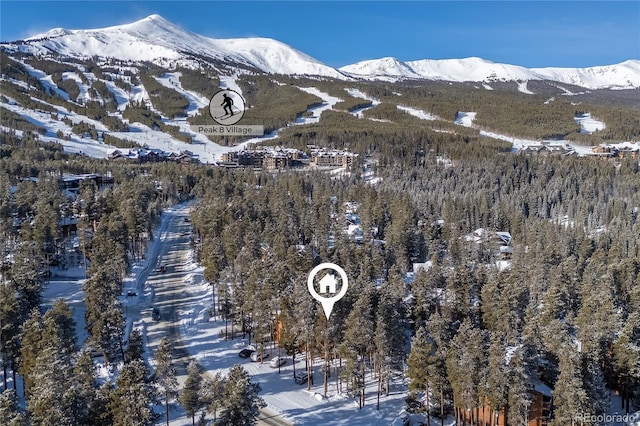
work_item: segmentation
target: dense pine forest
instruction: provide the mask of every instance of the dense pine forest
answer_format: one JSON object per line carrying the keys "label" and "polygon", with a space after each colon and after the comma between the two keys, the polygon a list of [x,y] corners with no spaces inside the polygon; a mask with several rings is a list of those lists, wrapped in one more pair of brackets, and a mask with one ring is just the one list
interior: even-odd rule
{"label": "dense pine forest", "polygon": [[[587,145],[638,139],[640,135],[637,106],[614,105],[600,100],[601,92],[582,96],[580,105],[563,98],[546,105],[549,94],[526,95],[510,89],[487,91],[469,84],[356,82],[347,83],[380,103],[358,118],[349,113],[374,103],[347,94],[345,82],[247,74],[237,80],[248,102],[247,118],[279,131],[278,139],[264,143],[306,149],[310,144],[358,153],[354,166],[337,175],[306,167],[274,173],[250,169],[228,169],[198,164],[110,162],[67,153],[57,144],[39,142],[45,128],[2,106],[2,132],[0,136],[0,231],[2,235],[0,281],[0,338],[3,372],[0,423],[10,425],[150,425],[160,420],[151,408],[177,398],[191,419],[207,415],[219,424],[241,424],[243,412],[253,419],[262,405],[258,387],[240,366],[227,377],[205,377],[195,362],[189,366],[187,384],[179,390],[171,362],[171,342],[163,342],[155,355],[158,365],[145,364],[143,339],[135,330],[127,336],[121,299],[123,282],[135,262],[143,258],[164,209],[185,201],[191,203],[192,249],[216,298],[211,313],[248,333],[255,344],[262,347],[275,325],[279,347],[305,360],[308,371],[317,359],[339,366],[334,377],[360,407],[369,402],[365,382],[376,378],[378,395],[389,392],[391,379],[406,375],[409,385],[407,410],[428,415],[427,424],[453,417],[458,424],[478,424],[500,412],[510,426],[527,424],[539,388],[551,389],[553,398],[544,421],[557,426],[589,424],[577,418],[608,413],[611,391],[621,397],[622,410],[629,413],[640,409],[640,250],[640,165],[635,157],[609,159],[514,154],[511,144],[478,135],[481,128],[534,139],[563,138]],[[31,58],[21,62],[1,52],[2,100],[56,115],[54,105],[85,115],[114,131],[128,131],[128,123],[140,122],[190,144],[191,137],[166,121],[167,117],[211,125],[206,108],[186,119],[189,102],[181,93],[156,81],[166,70],[147,63],[123,72],[119,64],[99,66],[94,60],[62,62]],[[55,266],[65,234],[62,224],[71,217],[78,220],[75,233],[87,262],[84,296],[87,342],[79,342],[71,310],[63,299],[45,307],[42,298],[50,267]],[[327,321],[306,289],[308,271],[321,262],[339,263],[349,275],[350,288]],[[285,127],[322,100],[298,89],[312,86],[341,100],[315,124]],[[181,69],[180,83],[186,89],[205,95],[221,83],[214,73]],[[110,177],[110,185],[82,182],[75,197],[60,189],[64,174],[97,174]],[[130,95],[136,86],[147,88],[151,103],[129,102],[118,119],[111,83]],[[607,123],[607,128],[592,135],[582,134],[573,117],[587,111]],[[90,352],[95,352],[117,372],[112,379],[99,381]],[[72,133],[98,139],[95,124],[68,122]],[[79,103],[80,87],[68,74],[77,74],[80,81],[91,72],[90,99]],[[458,111],[477,111],[475,125],[469,128],[452,124]],[[25,64],[44,71],[64,97],[26,71]],[[435,120],[420,120],[397,108],[400,104],[435,114]],[[358,241],[345,231],[345,221],[355,215],[363,234]],[[103,142],[122,148],[137,144],[105,133]],[[211,139],[231,146],[240,138]],[[332,372],[327,367],[321,380],[326,384]]]}
{"label": "dense pine forest", "polygon": [[[508,409],[509,424],[523,424],[535,385],[542,382],[553,389],[554,424],[563,425],[578,412],[604,413],[610,388],[619,392],[630,411],[638,404],[639,294],[635,285],[640,271],[638,215],[640,175],[638,161],[524,156],[507,153],[497,145],[468,142],[463,136],[444,136],[426,131],[418,139],[397,133],[392,143],[382,146],[384,134],[371,138],[366,162],[383,181],[373,186],[356,173],[337,178],[323,172],[299,171],[275,174],[194,166],[117,164],[64,155],[56,146],[5,134],[2,139],[0,212],[5,253],[13,252],[13,261],[3,263],[2,340],[5,387],[16,386],[11,374],[24,377],[24,389],[16,389],[28,402],[24,413],[9,390],[3,395],[3,424],[48,424],[49,419],[73,418],[75,424],[119,424],[119,404],[130,403],[131,394],[122,393],[124,380],[136,381],[139,419],[152,419],[143,409],[156,398],[149,369],[142,362],[132,336],[123,336],[123,312],[118,300],[121,282],[133,259],[144,255],[144,244],[157,222],[162,208],[180,200],[193,199],[192,223],[196,236],[193,246],[219,296],[217,310],[232,319],[239,311],[252,318],[255,337],[277,311],[283,327],[280,346],[342,359],[340,375],[354,398],[362,398],[364,376],[370,367],[384,380],[407,362],[411,387],[418,395],[428,389],[433,416],[476,409],[483,402],[494,411]],[[97,387],[86,352],[79,351],[70,314],[62,301],[42,314],[40,295],[46,280],[38,273],[55,252],[61,215],[80,214],[90,266],[85,287],[89,339],[110,363],[124,363],[117,381]],[[352,285],[328,325],[306,292],[306,274],[316,264],[327,260],[344,266]],[[75,202],[64,198],[56,183],[61,173],[110,173],[114,179],[113,188],[100,191],[92,185],[83,186]],[[509,232],[513,238],[511,268],[496,268],[498,255],[490,242],[475,243],[464,237],[478,229]],[[356,206],[365,236],[359,245],[341,230],[345,203]],[[412,281],[405,279],[413,264],[430,261],[430,269],[418,272]],[[52,388],[58,404],[45,402]],[[359,146],[361,136],[354,132],[352,146]],[[438,162],[440,155],[454,159],[449,163]],[[336,245],[326,244],[333,235]]]}

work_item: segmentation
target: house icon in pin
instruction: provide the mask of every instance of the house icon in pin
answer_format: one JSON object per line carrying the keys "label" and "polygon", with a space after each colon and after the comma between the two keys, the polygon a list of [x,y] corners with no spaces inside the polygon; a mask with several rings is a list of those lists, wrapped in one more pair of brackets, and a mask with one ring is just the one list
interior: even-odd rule
{"label": "house icon in pin", "polygon": [[337,281],[333,275],[333,274],[328,273],[319,281],[320,287],[320,293],[326,294],[327,293],[336,293],[336,287]]}

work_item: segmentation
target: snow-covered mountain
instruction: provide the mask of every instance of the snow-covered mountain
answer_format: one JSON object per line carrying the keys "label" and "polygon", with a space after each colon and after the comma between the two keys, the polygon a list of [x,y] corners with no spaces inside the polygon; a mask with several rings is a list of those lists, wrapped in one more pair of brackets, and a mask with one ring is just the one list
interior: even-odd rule
{"label": "snow-covered mountain", "polygon": [[382,77],[394,77],[399,78],[440,80],[460,82],[472,81],[477,82],[508,81],[548,80],[580,86],[590,89],[612,88],[617,89],[636,88],[640,87],[640,60],[630,60],[614,65],[585,68],[529,68],[513,65],[496,63],[480,58],[474,57],[462,59],[432,60],[427,59],[414,61],[403,62],[395,58],[386,57],[376,60],[364,61],[342,67],[338,70],[349,75],[371,79]]}
{"label": "snow-covered mountain", "polygon": [[421,79],[468,82],[548,80],[595,89],[609,88],[614,89],[640,88],[640,60],[630,60],[614,65],[585,68],[527,68],[520,66],[496,63],[476,57],[461,59],[403,61],[390,57],[360,62],[335,69],[277,40],[261,38],[212,39],[183,29],[158,15],[152,15],[133,23],[98,29],[76,30],[56,28],[46,33],[19,42],[2,44],[8,51],[13,49],[36,54],[46,54],[52,52],[79,58],[91,56],[136,61],[150,61],[164,66],[179,65],[191,66],[200,62],[206,62],[216,67],[237,68],[246,68],[269,73],[322,76],[343,79],[355,78],[395,80],[402,79]]}
{"label": "snow-covered mountain", "polygon": [[[165,65],[169,63],[179,63],[188,65],[196,59],[214,64],[225,63],[232,66],[240,66],[252,68],[268,73],[316,75],[345,79],[344,75],[335,69],[285,44],[273,39],[259,38],[213,39],[185,30],[158,15],[151,15],[133,23],[98,29],[80,30],[72,30],[57,28],[46,33],[35,36],[15,45],[19,50],[36,54],[45,54],[51,51],[73,57],[85,57],[94,56],[135,61],[149,61]],[[9,50],[14,46],[4,44]]]}

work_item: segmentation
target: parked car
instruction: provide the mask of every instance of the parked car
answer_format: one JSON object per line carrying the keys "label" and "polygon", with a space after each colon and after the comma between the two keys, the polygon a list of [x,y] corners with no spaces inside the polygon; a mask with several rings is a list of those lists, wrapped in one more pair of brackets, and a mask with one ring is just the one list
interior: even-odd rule
{"label": "parked car", "polygon": [[272,358],[270,362],[270,367],[273,368],[277,368],[285,364],[286,363],[286,359],[285,357],[281,357],[275,356],[277,357]]}
{"label": "parked car", "polygon": [[244,358],[249,358],[255,351],[252,349],[247,349],[240,350],[239,357]]}
{"label": "parked car", "polygon": [[160,319],[160,310],[156,307],[155,306],[152,310],[152,319],[155,321],[159,321]]}
{"label": "parked car", "polygon": [[127,290],[126,296],[129,297],[133,297],[137,296],[137,293],[134,291],[129,290],[128,292]]}
{"label": "parked car", "polygon": [[301,373],[296,373],[296,375],[294,377],[295,382],[298,384],[305,384],[308,380],[309,377],[307,373],[305,372]]}
{"label": "parked car", "polygon": [[264,351],[261,353],[260,351],[256,351],[251,354],[251,361],[256,362],[260,362],[265,360],[269,358],[269,353]]}

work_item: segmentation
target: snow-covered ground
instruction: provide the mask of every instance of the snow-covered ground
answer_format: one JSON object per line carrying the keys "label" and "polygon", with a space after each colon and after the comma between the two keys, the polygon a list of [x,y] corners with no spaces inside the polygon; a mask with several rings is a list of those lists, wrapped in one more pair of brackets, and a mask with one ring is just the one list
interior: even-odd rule
{"label": "snow-covered ground", "polygon": [[430,113],[428,113],[422,110],[410,107],[399,105],[397,105],[397,108],[402,111],[406,112],[420,119],[425,120],[437,120],[436,116]]}
{"label": "snow-covered ground", "polygon": [[199,109],[209,105],[209,99],[197,93],[187,90],[183,88],[180,81],[181,73],[179,72],[174,72],[168,73],[156,78],[159,83],[180,93],[189,101],[189,106],[186,110],[187,115],[190,117],[198,114]]}
{"label": "snow-covered ground", "polygon": [[[191,136],[192,140],[191,144],[180,141],[166,133],[151,129],[142,123],[129,123],[130,132],[108,132],[112,136],[133,141],[139,144],[169,152],[179,152],[187,150],[198,156],[199,160],[204,163],[214,163],[220,160],[223,153],[242,150],[251,144],[257,144],[277,137],[277,130],[263,136],[252,138],[233,146],[223,146],[210,141],[206,136],[193,132],[185,118],[171,120],[163,116],[163,122],[170,125],[178,126],[182,132]],[[44,142],[56,142],[61,144],[66,152],[86,155],[96,158],[105,158],[117,148],[88,138],[82,138],[71,133],[71,128],[61,121],[53,120],[49,113],[24,108],[11,98],[5,102],[0,102],[0,105],[23,116],[32,123],[47,129],[47,133],[39,139]],[[184,89],[179,80],[180,72],[165,74],[157,79],[158,82],[177,91],[185,96],[190,104],[187,110],[188,115],[195,115],[199,109],[209,104],[209,100],[202,96]],[[322,98],[322,105],[309,108],[310,116],[301,116],[289,125],[300,125],[318,122],[323,111],[333,108],[341,99],[327,94],[314,87],[301,87],[300,90]],[[118,117],[122,119],[121,113],[130,101],[145,102],[155,113],[162,114],[153,108],[148,94],[143,85],[133,85],[130,94],[119,88],[112,82],[106,82],[108,88],[115,94],[118,104]],[[102,123],[71,112],[62,107],[51,105],[61,117],[68,117],[74,124],[82,121],[95,126],[99,132],[108,130]],[[242,92],[236,81],[237,76],[221,76],[220,87]],[[31,67],[29,72],[38,77],[45,85],[53,90],[59,90],[51,80],[51,77]],[[58,139],[56,134],[59,130],[65,135],[71,135],[71,140]],[[79,82],[79,86],[83,88],[86,95],[86,86]],[[126,148],[119,151],[128,152]]]}
{"label": "snow-covered ground", "polygon": [[[512,144],[515,151],[533,145],[539,145],[542,143],[537,140],[532,140],[523,138],[513,137],[492,132],[484,131],[479,131],[480,135],[508,142]],[[557,141],[557,143],[562,143],[569,146],[572,149],[580,156],[593,155],[593,146],[584,146],[578,145],[564,141]]]}
{"label": "snow-covered ground", "polygon": [[305,92],[316,96],[322,99],[322,105],[317,106],[308,109],[307,112],[311,112],[311,116],[302,116],[297,118],[295,124],[310,124],[319,122],[322,112],[332,109],[335,104],[342,101],[340,98],[332,96],[313,87],[299,87],[299,89]]}
{"label": "snow-covered ground", "polygon": [[[28,109],[11,102],[0,102],[0,105],[22,116],[28,121],[35,125],[45,128],[48,131],[43,135],[39,135],[39,140],[43,142],[51,142],[60,143],[64,148],[65,152],[73,154],[82,154],[97,158],[106,158],[111,151],[116,148],[109,145],[105,145],[95,140],[80,137],[71,133],[71,127],[61,121],[52,119],[48,112]],[[69,112],[65,108],[56,107],[59,117],[65,116],[75,123],[82,121],[94,124],[99,131],[107,130],[103,124]],[[71,140],[59,139],[56,134],[59,130],[65,135],[71,135]],[[17,135],[21,136],[22,132],[16,131]]]}
{"label": "snow-covered ground", "polygon": [[[214,163],[220,160],[223,153],[245,149],[249,144],[259,144],[264,141],[277,138],[278,131],[259,137],[252,138],[234,146],[222,146],[212,142],[203,135],[193,132],[185,118],[173,120],[165,117],[163,121],[168,124],[178,126],[182,132],[191,136],[193,144],[182,142],[165,133],[151,129],[140,123],[129,123],[131,132],[110,132],[113,136],[134,141],[139,144],[169,152],[191,151],[204,163]],[[1,105],[21,115],[31,122],[47,129],[47,133],[41,137],[41,141],[61,143],[66,152],[86,155],[98,158],[105,158],[117,148],[97,141],[72,135],[70,127],[60,121],[53,120],[48,113],[24,108],[11,99]],[[298,89],[322,98],[322,104],[308,109],[307,116],[301,116],[288,125],[299,125],[317,123],[323,111],[333,108],[341,99],[321,91],[314,87],[300,87]],[[171,72],[157,78],[160,83],[181,93],[189,100],[188,115],[194,115],[201,108],[209,104],[207,98],[184,89],[179,82],[180,72]],[[129,101],[144,102],[152,108],[148,94],[142,85],[133,85],[130,94],[124,91],[111,82],[105,82],[115,95],[118,102],[118,110],[123,111]],[[513,144],[514,151],[530,145],[539,145],[540,141],[503,135],[495,132],[481,131],[480,135],[507,141]],[[605,124],[593,118],[587,113],[574,118],[581,128],[581,133],[589,134],[605,128]],[[102,123],[68,111],[64,108],[52,105],[60,116],[67,116],[74,124],[82,121],[92,124],[100,131],[108,130]],[[347,94],[370,101],[373,105],[352,111],[353,116],[363,117],[363,111],[378,106],[380,102],[356,88],[346,88]],[[432,114],[416,108],[398,105],[398,109],[423,120],[435,120],[439,118]],[[467,127],[472,127],[477,112],[459,112],[454,120],[455,124]],[[220,76],[220,87],[234,90],[241,94],[242,90],[236,82],[237,75]],[[39,78],[46,87],[59,91],[50,77],[28,65],[24,64],[31,74]],[[65,73],[65,77],[75,79],[81,89],[81,96],[88,97],[87,88],[76,73]],[[567,143],[580,155],[588,155],[592,153],[592,148]],[[58,139],[56,135],[58,131],[71,136],[71,140]],[[526,91],[526,80],[519,86],[521,91]],[[388,120],[371,119],[371,120],[388,122]]]}
{"label": "snow-covered ground", "polygon": [[525,80],[521,82],[517,82],[518,84],[518,91],[522,93],[529,94],[535,94],[529,90],[527,86],[528,81],[526,80]]}
{"label": "snow-covered ground", "polygon": [[353,88],[345,88],[345,91],[351,96],[356,98],[360,98],[371,102],[371,106],[359,108],[351,111],[350,113],[355,116],[359,118],[364,118],[363,112],[372,108],[373,108],[381,103],[377,99],[370,97],[360,90]]}
{"label": "snow-covered ground", "polygon": [[[407,382],[399,376],[392,381],[390,396],[380,396],[380,411],[376,410],[377,382],[367,371],[367,397],[365,407],[360,410],[356,401],[337,391],[335,370],[330,377],[327,399],[323,397],[322,360],[317,358],[313,367],[315,383],[308,392],[307,385],[297,385],[293,379],[292,359],[288,355],[286,364],[282,366],[280,371],[269,366],[268,360],[261,364],[237,357],[239,351],[248,346],[248,341],[237,336],[233,339],[225,340],[221,334],[225,328],[225,322],[220,318],[210,317],[212,303],[211,288],[203,277],[204,269],[194,262],[192,251],[187,251],[180,268],[184,290],[180,295],[181,299],[190,301],[186,308],[179,310],[179,330],[182,342],[190,354],[208,372],[214,374],[219,371],[225,374],[233,365],[240,363],[252,375],[252,381],[259,383],[262,389],[260,394],[266,401],[268,410],[279,415],[297,425],[389,425],[397,423],[402,411],[407,393]],[[149,246],[147,260],[137,265],[125,284],[125,291],[132,290],[138,292],[136,297],[124,298],[127,312],[127,331],[134,327],[143,331],[145,336],[150,325],[148,315],[143,314],[154,302],[154,285],[145,279],[150,267],[149,260],[166,251],[160,245],[171,245],[176,232],[170,226],[172,218],[188,214],[188,205],[181,205],[164,213],[154,239]],[[183,425],[190,422],[182,410],[176,403],[171,405],[170,416],[172,425]],[[304,354],[297,354],[296,370],[304,371]],[[153,351],[151,347],[144,354],[150,365],[154,366]],[[70,298],[81,300],[76,291],[70,289]],[[272,356],[277,355],[277,348],[271,346]],[[105,377],[113,372],[103,371]],[[61,291],[55,294],[65,294]]]}
{"label": "snow-covered ground", "polygon": [[590,113],[586,113],[581,115],[573,118],[580,126],[581,134],[591,134],[597,131],[604,130],[605,128],[605,123],[599,121],[592,118]]}
{"label": "snow-covered ground", "polygon": [[241,95],[243,94],[241,89],[239,85],[237,84],[236,80],[238,76],[239,75],[234,75],[232,76],[221,76],[219,77],[220,83],[220,88],[222,89],[226,89],[233,90],[240,94]]}
{"label": "snow-covered ground", "polygon": [[475,112],[458,112],[455,119],[455,124],[467,127],[472,127],[477,113]]}

